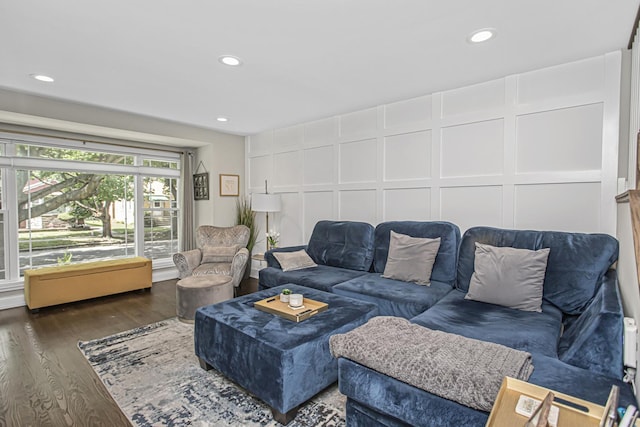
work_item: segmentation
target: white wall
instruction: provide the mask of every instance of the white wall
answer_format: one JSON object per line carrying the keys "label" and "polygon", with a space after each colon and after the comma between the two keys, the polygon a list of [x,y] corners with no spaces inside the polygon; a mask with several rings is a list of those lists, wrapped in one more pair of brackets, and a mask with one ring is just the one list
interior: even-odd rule
{"label": "white wall", "polygon": [[[238,197],[220,196],[219,187],[219,174],[234,174],[240,176],[240,191],[242,195],[244,188],[244,165],[245,149],[242,137],[233,135],[222,135],[211,140],[207,146],[198,148],[194,163],[194,172],[201,160],[204,167],[209,173],[210,186],[209,191],[210,199],[195,201],[196,226],[201,225],[231,226],[235,225],[236,211],[236,204]],[[202,168],[198,172],[205,172]]]}
{"label": "white wall", "polygon": [[13,123],[25,126],[36,126],[55,131],[73,132],[106,137],[168,145],[178,144],[188,147],[196,147],[206,145],[208,141],[227,134],[213,130],[121,111],[12,91],[0,87],[0,123]]}
{"label": "white wall", "polygon": [[272,223],[281,233],[281,245],[305,243],[318,219],[360,220],[374,224],[389,220],[446,220],[458,224],[463,231],[474,225],[571,231],[616,233],[616,189],[619,129],[621,53],[615,52],[602,56],[512,76],[471,86],[419,97],[246,137],[248,192],[264,192],[264,179],[269,179],[269,191],[282,194],[283,208]]}
{"label": "white wall", "polygon": [[[637,325],[640,325],[640,295],[637,278],[637,268],[634,250],[633,234],[630,209],[628,201],[618,204],[618,222],[617,226],[618,230],[617,236],[620,243],[620,253],[618,263],[618,273],[619,285],[622,296],[622,300],[625,316],[635,318]],[[636,361],[640,361],[640,348],[636,347]],[[640,387],[640,376],[636,380],[636,388]]]}

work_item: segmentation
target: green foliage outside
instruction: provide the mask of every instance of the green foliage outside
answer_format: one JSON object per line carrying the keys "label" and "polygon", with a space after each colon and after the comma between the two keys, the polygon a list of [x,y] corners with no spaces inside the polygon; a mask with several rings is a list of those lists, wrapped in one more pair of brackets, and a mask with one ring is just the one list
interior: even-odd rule
{"label": "green foliage outside", "polygon": [[[18,170],[17,175],[17,188],[22,189],[29,186],[29,192],[18,191],[18,212],[19,222],[25,221],[30,218],[36,218],[69,204],[73,204],[75,211],[83,210],[102,221],[102,237],[112,237],[110,207],[117,200],[133,200],[133,178],[129,176],[123,176],[65,171],[28,170]],[[21,156],[100,163],[121,164],[130,164],[132,156],[60,148],[18,144],[16,147],[17,155]],[[76,218],[89,218],[83,214],[79,216],[71,215]],[[42,200],[40,204],[32,204],[33,200]]]}
{"label": "green foliage outside", "polygon": [[[135,229],[144,227],[144,241],[168,241],[177,238],[177,224],[175,216],[161,212],[155,217],[135,227],[132,223],[126,224],[111,217],[117,210],[128,206],[115,204],[134,200],[134,176],[80,172],[71,164],[68,170],[16,170],[18,196],[18,220],[21,227],[18,236],[19,249],[21,253],[36,250],[52,250],[59,255],[56,260],[61,265],[82,260],[84,251],[75,251],[76,256],[71,253],[74,249],[126,244],[131,245],[134,241]],[[133,155],[117,154],[16,144],[16,155],[34,158],[43,158],[100,164],[110,164],[133,165]],[[145,177],[142,182],[145,201],[136,207],[168,209],[177,198],[177,178]],[[145,166],[177,168],[177,162],[169,162],[145,160]],[[152,195],[166,197],[157,197],[158,202],[152,203]],[[42,229],[37,223],[42,221]]]}
{"label": "green foliage outside", "polygon": [[[120,243],[128,232],[131,240],[133,235],[133,228],[126,229],[124,224],[112,223],[111,210],[115,202],[134,200],[134,177],[127,176],[66,171],[26,170],[17,170],[17,189],[28,189],[28,191],[18,191],[18,219],[20,223],[63,208],[68,209],[58,215],[58,219],[67,222],[72,230],[81,231],[57,230],[31,230],[27,236],[21,233],[19,238],[20,250],[28,250],[31,239],[31,249]],[[133,156],[128,155],[16,144],[17,156],[99,163],[133,165]],[[145,178],[144,183],[145,191],[151,189],[153,182],[163,182],[163,193],[171,200],[177,200],[177,179]],[[145,235],[155,240],[171,239],[171,226],[156,226],[145,228]],[[149,166],[177,168],[177,162],[165,162],[145,161],[145,165]]]}
{"label": "green foliage outside", "polygon": [[73,256],[73,254],[68,251],[68,248],[64,253],[62,257],[58,257],[57,260],[58,265],[63,265],[70,264]]}

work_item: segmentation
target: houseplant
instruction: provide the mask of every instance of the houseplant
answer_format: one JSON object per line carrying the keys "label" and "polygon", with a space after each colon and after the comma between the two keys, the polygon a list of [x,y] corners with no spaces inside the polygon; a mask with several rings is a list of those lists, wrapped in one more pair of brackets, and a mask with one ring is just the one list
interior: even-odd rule
{"label": "houseplant", "polygon": [[250,199],[241,196],[237,201],[236,224],[239,225],[244,225],[248,227],[250,232],[249,235],[249,239],[246,247],[249,252],[249,261],[245,270],[244,279],[249,277],[251,269],[251,258],[252,250],[256,242],[257,236],[257,227],[255,213],[252,209]]}
{"label": "houseplant", "polygon": [[280,295],[280,301],[283,302],[288,303],[289,301],[290,296],[292,293],[292,291],[290,289],[286,288],[284,289],[283,289]]}

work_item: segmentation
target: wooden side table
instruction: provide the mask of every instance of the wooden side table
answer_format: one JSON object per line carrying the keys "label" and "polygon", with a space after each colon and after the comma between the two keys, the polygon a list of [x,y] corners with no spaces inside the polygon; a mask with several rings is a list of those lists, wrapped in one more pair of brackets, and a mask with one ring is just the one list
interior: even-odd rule
{"label": "wooden side table", "polygon": [[[604,412],[604,407],[593,403],[538,386],[509,377],[505,377],[487,422],[486,427],[503,427],[524,426],[528,418],[514,412],[520,395],[525,395],[542,401],[548,392],[552,392],[556,398],[552,405],[559,407],[558,427],[598,427]],[[562,404],[562,400],[578,406],[586,408],[588,412],[584,411]]]}

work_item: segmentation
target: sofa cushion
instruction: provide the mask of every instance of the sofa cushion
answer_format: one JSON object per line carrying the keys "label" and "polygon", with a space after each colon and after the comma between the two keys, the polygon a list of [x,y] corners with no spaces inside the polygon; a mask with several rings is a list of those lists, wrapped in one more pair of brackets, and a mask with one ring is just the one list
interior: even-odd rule
{"label": "sofa cushion", "polygon": [[449,284],[433,280],[430,287],[417,286],[413,283],[384,278],[378,273],[368,273],[333,287],[333,293],[378,304],[379,315],[401,317],[409,319],[428,309],[453,289]]}
{"label": "sofa cushion", "polygon": [[373,272],[383,273],[387,262],[391,231],[418,238],[440,238],[441,242],[431,275],[431,280],[447,283],[453,286],[456,278],[456,267],[458,247],[460,240],[460,229],[454,224],[442,221],[391,221],[378,224],[375,231]]}
{"label": "sofa cushion", "polygon": [[590,370],[574,366],[557,359],[538,354],[532,354],[533,362],[535,369],[528,382],[604,406],[606,402],[612,385],[617,385],[620,390],[620,397],[619,406],[625,407],[630,404],[636,404],[630,384],[624,383],[619,379],[601,375]]}
{"label": "sofa cushion", "polygon": [[488,227],[474,227],[465,232],[460,247],[457,275],[457,287],[466,292],[469,287],[470,280],[474,270],[475,242],[496,246],[535,250],[550,248],[543,288],[544,299],[560,308],[565,314],[580,314],[593,298],[606,271],[618,259],[618,243],[615,238],[604,234],[587,234],[546,231],[512,230],[499,229]]}
{"label": "sofa cushion", "polygon": [[227,262],[232,262],[235,255],[241,247],[239,245],[225,246],[221,246],[205,245],[202,249],[202,258],[201,263],[204,264],[208,263]]}
{"label": "sofa cushion", "polygon": [[[410,426],[421,427],[444,426],[485,426],[488,414],[435,395],[364,366],[345,358],[339,358],[338,363],[338,382],[340,392],[348,397],[348,401],[364,402],[365,406],[373,409],[378,413],[382,413],[382,418],[373,412],[369,412],[368,423],[361,426]],[[351,418],[347,407],[347,419]],[[398,424],[393,424],[393,420],[400,420]]]}
{"label": "sofa cushion", "polygon": [[374,228],[369,223],[345,221],[319,221],[315,226],[307,246],[307,252],[317,264],[367,272],[370,268],[373,258],[373,248]]}
{"label": "sofa cushion", "polygon": [[427,311],[414,317],[411,321],[426,327],[481,340],[489,341],[520,350],[537,353],[557,358],[557,351],[562,325],[562,313],[557,307],[543,301],[541,313],[523,311],[486,303],[465,299],[465,293],[458,290],[453,290]]}
{"label": "sofa cushion", "polygon": [[314,267],[318,267],[309,256],[304,249],[299,251],[291,252],[274,252],[273,255],[278,261],[283,271],[291,271]]}
{"label": "sofa cushion", "polygon": [[390,243],[387,262],[382,277],[415,283],[421,285],[429,285],[434,262],[437,255],[441,239],[417,238],[398,233],[391,230],[390,237]]}
{"label": "sofa cushion", "polygon": [[[434,395],[347,359],[342,358],[338,360],[339,372],[339,390],[348,397],[347,416],[348,421],[354,414],[349,414],[351,402],[365,402],[356,406],[367,415],[365,425],[404,426],[409,425],[418,427],[443,426],[485,426],[489,414]],[[590,371],[568,365],[556,359],[533,353],[532,357],[535,370],[527,382],[602,405],[606,404],[611,385],[617,385],[620,389],[620,397],[619,406],[625,407],[630,404],[636,404],[630,385],[618,380],[595,374]]]}
{"label": "sofa cushion", "polygon": [[475,242],[476,247],[474,265],[474,272],[471,278],[468,293],[464,298],[489,303],[526,311],[541,312],[543,285],[549,249],[547,248],[536,251],[506,247],[496,247]]}
{"label": "sofa cushion", "polygon": [[367,273],[360,271],[322,265],[318,265],[317,267],[285,272],[278,268],[274,267],[268,267],[259,271],[259,283],[262,288],[270,288],[281,285],[292,283],[329,292],[331,292],[334,285],[341,283],[362,275]]}
{"label": "sofa cushion", "polygon": [[610,269],[607,273],[594,299],[585,311],[579,316],[565,316],[563,322],[565,327],[558,346],[559,359],[569,364],[583,368],[603,375],[622,379],[623,373],[623,353],[624,315],[618,287],[616,270]]}

